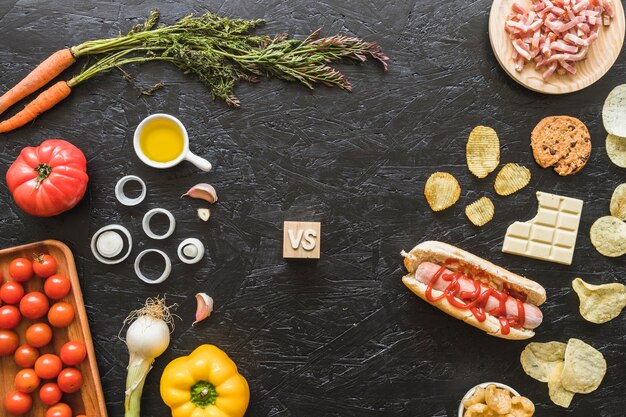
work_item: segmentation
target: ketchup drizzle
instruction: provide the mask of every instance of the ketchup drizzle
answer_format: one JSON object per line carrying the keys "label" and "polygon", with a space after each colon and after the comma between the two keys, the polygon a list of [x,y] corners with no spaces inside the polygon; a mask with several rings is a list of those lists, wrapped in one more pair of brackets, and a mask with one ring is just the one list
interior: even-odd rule
{"label": "ketchup drizzle", "polygon": [[[492,288],[488,288],[481,292],[481,284],[476,280],[470,279],[474,286],[474,291],[461,291],[461,287],[459,279],[465,277],[461,274],[457,273],[445,273],[447,267],[443,266],[434,274],[428,285],[425,294],[428,301],[432,303],[439,301],[445,297],[450,304],[460,309],[465,310],[469,309],[480,323],[485,321],[488,314],[497,318],[500,324],[502,334],[506,335],[510,333],[510,328],[521,328],[525,322],[525,313],[523,301],[515,297],[518,292],[510,290],[505,284],[503,291],[499,291]],[[433,286],[439,278],[449,283],[440,296],[434,297],[432,294]],[[510,295],[516,302],[518,314],[507,316],[506,302]],[[498,306],[490,311],[484,311],[490,296],[495,297],[498,301]]]}

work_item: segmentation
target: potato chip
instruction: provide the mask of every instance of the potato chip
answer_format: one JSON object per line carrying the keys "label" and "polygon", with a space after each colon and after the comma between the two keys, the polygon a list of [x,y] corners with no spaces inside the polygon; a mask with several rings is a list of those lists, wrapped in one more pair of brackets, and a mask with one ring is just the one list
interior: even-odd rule
{"label": "potato chip", "polygon": [[566,347],[566,343],[556,342],[551,342],[543,343],[533,342],[528,344],[522,352],[520,358],[520,362],[525,373],[536,380],[543,382],[547,382],[552,371],[556,366],[564,361]]}
{"label": "potato chip", "polygon": [[530,181],[531,176],[530,172],[526,167],[513,163],[507,163],[500,171],[497,175],[494,185],[495,192],[502,196],[508,196],[524,188]]}
{"label": "potato chip", "polygon": [[470,204],[465,208],[465,213],[468,218],[474,225],[479,226],[483,226],[487,223],[492,220],[494,215],[495,209],[493,204],[491,200],[487,197],[483,197]]}
{"label": "potato chip", "polygon": [[607,322],[618,316],[626,305],[626,288],[623,284],[617,283],[598,285],[588,284],[580,278],[575,278],[572,283],[572,287],[577,294],[580,300],[579,312],[584,319],[593,323],[600,324]]}
{"label": "potato chip", "polygon": [[626,138],[613,135],[609,134],[606,140],[606,151],[609,158],[614,164],[622,168],[626,168]]}
{"label": "potato chip", "polygon": [[626,84],[623,84],[616,87],[610,92],[605,101],[602,111],[603,124],[606,131],[613,135],[622,137],[626,137]]}
{"label": "potato chip", "polygon": [[470,133],[466,146],[466,159],[469,170],[478,178],[484,178],[498,166],[500,159],[500,145],[498,136],[494,129],[484,126],[476,126]]}
{"label": "potato chip", "polygon": [[591,241],[595,248],[603,255],[609,257],[618,257],[626,254],[626,223],[616,217],[610,216],[604,216],[595,221],[591,227],[590,232]]}
{"label": "potato chip", "polygon": [[512,405],[510,392],[507,390],[499,388],[492,384],[491,384],[486,387],[485,394],[485,401],[488,406],[498,414],[502,415],[506,415],[511,409]]}
{"label": "potato chip", "polygon": [[569,407],[574,396],[574,392],[572,392],[564,388],[562,384],[562,377],[564,366],[564,362],[559,362],[556,367],[552,369],[549,377],[548,382],[549,395],[551,399],[555,404],[565,408]]}
{"label": "potato chip", "polygon": [[568,342],[565,354],[565,360],[561,377],[561,382],[564,388],[575,393],[589,393],[595,391],[599,386],[606,372],[606,362],[601,352],[579,339],[571,338]]}
{"label": "potato chip", "polygon": [[623,221],[626,220],[626,182],[618,186],[614,191],[610,203],[610,211],[613,216],[618,218]]}
{"label": "potato chip", "polygon": [[434,172],[428,179],[425,186],[424,194],[428,203],[433,211],[440,211],[450,207],[459,199],[461,190],[459,183],[452,175],[446,172]]}

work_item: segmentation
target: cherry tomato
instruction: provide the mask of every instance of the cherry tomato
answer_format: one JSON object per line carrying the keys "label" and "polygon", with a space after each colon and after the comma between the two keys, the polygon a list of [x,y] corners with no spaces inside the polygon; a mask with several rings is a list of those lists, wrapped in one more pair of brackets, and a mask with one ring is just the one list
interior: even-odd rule
{"label": "cherry tomato", "polygon": [[22,282],[31,279],[33,275],[33,266],[31,261],[25,258],[18,258],[11,261],[9,265],[9,274],[14,280]]}
{"label": "cherry tomato", "polygon": [[59,403],[50,407],[45,413],[45,417],[72,417],[72,411],[68,404],[63,403]]}
{"label": "cherry tomato", "polygon": [[40,380],[33,369],[21,369],[16,375],[14,381],[15,388],[19,391],[25,393],[30,393],[34,391],[39,386]]}
{"label": "cherry tomato", "polygon": [[53,405],[57,403],[61,400],[62,396],[62,392],[57,384],[53,382],[45,383],[41,388],[39,392],[39,396],[42,403],[46,405]]}
{"label": "cherry tomato", "polygon": [[62,328],[66,327],[73,321],[75,313],[74,314],[74,309],[71,304],[64,302],[58,302],[51,306],[48,312],[48,320],[51,325],[58,328]]}
{"label": "cherry tomato", "polygon": [[20,323],[21,317],[19,310],[15,306],[11,305],[7,305],[0,307],[0,329],[9,330],[14,328]]}
{"label": "cherry tomato", "polygon": [[35,323],[28,327],[25,333],[26,342],[31,346],[35,348],[40,348],[45,346],[49,344],[52,339],[53,334],[51,327],[44,323]]}
{"label": "cherry tomato", "polygon": [[21,300],[19,306],[20,311],[24,317],[33,320],[38,319],[44,316],[48,311],[49,307],[49,303],[47,297],[43,293],[39,292],[30,292],[25,295]]}
{"label": "cherry tomato", "polygon": [[4,405],[6,410],[11,414],[18,416],[25,414],[31,409],[32,405],[32,399],[30,395],[16,390],[8,393],[5,398]]}
{"label": "cherry tomato", "polygon": [[62,298],[66,296],[70,291],[71,285],[69,278],[63,275],[59,274],[55,274],[46,279],[44,286],[44,291],[47,296],[52,299],[57,300]]}
{"label": "cherry tomato", "polygon": [[66,393],[71,393],[75,392],[79,390],[82,384],[83,380],[81,372],[75,368],[64,368],[59,374],[57,378],[57,383],[62,391]]}
{"label": "cherry tomato", "polygon": [[5,282],[0,288],[0,300],[7,304],[16,304],[20,301],[24,294],[24,289],[22,285],[18,282]]}
{"label": "cherry tomato", "polygon": [[51,354],[43,354],[36,360],[34,368],[36,373],[40,378],[45,379],[53,379],[58,375],[62,368],[62,364],[60,359],[57,355]]}
{"label": "cherry tomato", "polygon": [[17,348],[19,344],[19,340],[18,336],[14,331],[6,330],[0,330],[0,357],[5,356],[11,355]]}
{"label": "cherry tomato", "polygon": [[36,360],[39,356],[39,351],[33,347],[28,345],[22,345],[15,350],[14,359],[16,364],[22,368],[31,368],[35,365]]}
{"label": "cherry tomato", "polygon": [[57,269],[57,263],[55,259],[51,256],[47,254],[44,254],[37,257],[33,262],[33,269],[35,274],[40,277],[46,278],[56,273]]}
{"label": "cherry tomato", "polygon": [[70,341],[63,345],[60,351],[60,357],[63,363],[69,366],[74,366],[80,364],[85,358],[87,353],[85,345],[79,341]]}

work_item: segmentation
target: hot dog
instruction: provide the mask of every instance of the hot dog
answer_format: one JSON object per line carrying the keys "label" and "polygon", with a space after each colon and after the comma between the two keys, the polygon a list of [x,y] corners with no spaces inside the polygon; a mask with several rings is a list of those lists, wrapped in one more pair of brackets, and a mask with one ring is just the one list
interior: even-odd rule
{"label": "hot dog", "polygon": [[427,241],[418,245],[408,253],[402,251],[405,265],[409,273],[403,277],[403,283],[421,298],[454,317],[497,337],[515,340],[527,339],[534,336],[534,330],[541,324],[543,317],[538,307],[546,301],[545,289],[538,283],[510,272],[459,248],[438,241]]}

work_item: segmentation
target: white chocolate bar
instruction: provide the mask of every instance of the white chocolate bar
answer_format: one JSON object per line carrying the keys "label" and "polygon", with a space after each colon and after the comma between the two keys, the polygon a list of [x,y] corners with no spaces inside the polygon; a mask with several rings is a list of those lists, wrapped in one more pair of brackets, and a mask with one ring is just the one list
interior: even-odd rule
{"label": "white chocolate bar", "polygon": [[515,222],[508,227],[504,240],[502,250],[503,252],[563,264],[570,265],[572,261],[583,204],[582,200],[537,191],[538,211],[534,218],[525,222]]}

